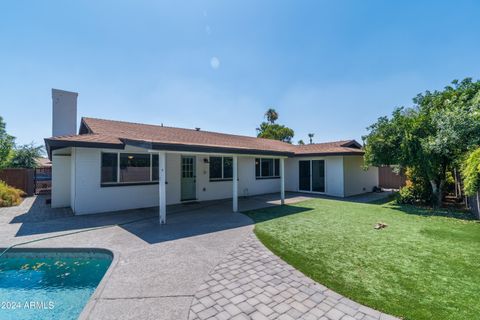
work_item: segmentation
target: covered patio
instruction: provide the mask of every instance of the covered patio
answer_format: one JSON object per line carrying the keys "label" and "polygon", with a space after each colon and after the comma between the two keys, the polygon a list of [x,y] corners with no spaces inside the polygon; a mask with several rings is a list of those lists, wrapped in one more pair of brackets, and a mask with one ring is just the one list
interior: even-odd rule
{"label": "covered patio", "polygon": [[[213,154],[209,153],[200,153],[176,152],[183,156],[187,155],[196,156],[204,156],[205,163],[208,156],[223,157],[227,157],[232,159],[232,171],[231,188],[232,194],[231,198],[232,212],[239,212],[239,157],[247,157],[254,158],[259,156],[230,154],[226,153],[222,154],[217,153]],[[158,186],[159,198],[159,220],[160,224],[165,224],[167,221],[167,190],[166,185],[168,184],[167,177],[167,168],[166,163],[167,151],[161,151],[149,150],[149,152],[158,154],[158,172],[159,182]],[[285,157],[275,157],[272,159],[278,159],[279,165],[279,187],[280,191],[279,198],[279,204],[285,204]],[[181,171],[182,179],[185,174],[192,174],[191,178],[196,179],[195,174],[196,170],[184,170],[182,162],[182,173]]]}

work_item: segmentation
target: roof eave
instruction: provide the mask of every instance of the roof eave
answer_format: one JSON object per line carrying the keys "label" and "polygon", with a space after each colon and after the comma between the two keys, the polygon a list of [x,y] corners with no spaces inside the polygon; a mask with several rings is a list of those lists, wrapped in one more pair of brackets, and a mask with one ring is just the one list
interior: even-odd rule
{"label": "roof eave", "polygon": [[322,156],[363,156],[364,154],[363,150],[362,152],[322,152],[302,153],[297,153],[293,156],[298,157],[303,157]]}
{"label": "roof eave", "polygon": [[111,149],[124,149],[125,144],[121,143],[117,143],[95,142],[77,141],[65,140],[59,140],[46,138],[44,139],[49,159],[52,160],[52,151],[58,149],[72,147],[96,148]]}
{"label": "roof eave", "polygon": [[256,155],[263,155],[278,156],[293,157],[295,153],[284,151],[265,150],[242,148],[226,147],[218,146],[196,145],[189,144],[167,143],[151,142],[138,140],[122,139],[125,144],[148,149],[155,150],[177,151],[192,152],[217,153],[243,154]]}

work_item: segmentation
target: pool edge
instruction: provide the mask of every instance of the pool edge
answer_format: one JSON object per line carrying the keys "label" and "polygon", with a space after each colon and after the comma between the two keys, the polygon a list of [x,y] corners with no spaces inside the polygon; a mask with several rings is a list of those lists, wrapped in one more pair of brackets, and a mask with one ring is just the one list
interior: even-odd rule
{"label": "pool edge", "polygon": [[[9,248],[8,252],[29,252],[33,251],[40,252],[76,252],[80,253],[96,251],[100,253],[106,254],[110,255],[112,259],[110,264],[108,268],[97,286],[84,306],[82,310],[77,319],[87,319],[94,308],[103,291],[105,286],[118,262],[120,254],[118,251],[105,248],[93,247],[22,247]],[[8,248],[0,248],[1,253]]]}

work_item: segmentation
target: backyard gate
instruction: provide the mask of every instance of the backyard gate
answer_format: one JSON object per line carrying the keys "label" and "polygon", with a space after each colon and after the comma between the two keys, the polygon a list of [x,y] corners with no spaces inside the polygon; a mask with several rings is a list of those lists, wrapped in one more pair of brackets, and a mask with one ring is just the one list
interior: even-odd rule
{"label": "backyard gate", "polygon": [[35,169],[34,179],[35,193],[36,194],[50,194],[51,192],[52,167],[41,167]]}

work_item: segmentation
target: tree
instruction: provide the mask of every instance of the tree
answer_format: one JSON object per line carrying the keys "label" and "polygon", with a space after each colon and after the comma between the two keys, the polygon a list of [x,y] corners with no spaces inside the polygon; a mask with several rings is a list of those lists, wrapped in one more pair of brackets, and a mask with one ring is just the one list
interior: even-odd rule
{"label": "tree", "polygon": [[310,143],[311,144],[313,144],[313,141],[314,133],[309,133],[308,135]]}
{"label": "tree", "polygon": [[304,141],[302,139],[298,141],[298,145],[305,145]]}
{"label": "tree", "polygon": [[12,156],[13,150],[15,143],[15,138],[7,133],[6,130],[6,124],[1,116],[0,117],[0,168],[4,168],[7,167]]}
{"label": "tree", "polygon": [[263,121],[257,129],[257,137],[269,139],[279,140],[284,142],[291,143],[294,133],[293,129],[286,127],[286,126],[274,123],[278,118],[278,113],[274,109],[270,108],[265,114],[265,117],[267,117],[268,122]]}
{"label": "tree", "polygon": [[14,150],[14,154],[10,162],[10,167],[15,168],[37,168],[37,159],[43,155],[43,146],[35,146],[32,142],[31,144],[23,145],[18,147]]}
{"label": "tree", "polygon": [[275,122],[278,118],[278,114],[275,109],[271,108],[269,108],[265,114],[265,116],[270,124],[274,124]]}
{"label": "tree", "polygon": [[258,129],[257,137],[270,139],[279,140],[285,142],[290,143],[294,135],[294,131],[286,126],[277,124],[272,124],[265,122],[263,122]]}
{"label": "tree", "polygon": [[459,161],[466,152],[480,145],[480,82],[473,82],[468,78],[460,82],[454,81],[442,91],[426,92],[418,95],[413,100],[414,106],[410,108],[398,108],[394,110],[391,118],[382,117],[374,124],[367,128],[369,134],[363,137],[365,144],[365,165],[398,165],[411,168],[429,183],[433,197],[432,202],[435,206],[440,206],[446,179],[447,171],[459,166]]}

